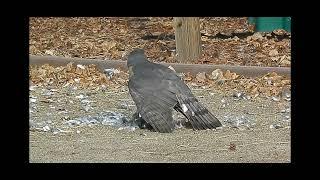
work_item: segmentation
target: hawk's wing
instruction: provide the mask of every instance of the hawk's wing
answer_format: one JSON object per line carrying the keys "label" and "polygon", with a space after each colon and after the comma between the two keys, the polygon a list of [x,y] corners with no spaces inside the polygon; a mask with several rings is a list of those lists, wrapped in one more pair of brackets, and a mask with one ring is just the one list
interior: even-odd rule
{"label": "hawk's wing", "polygon": [[172,79],[176,78],[175,74],[170,75],[171,71],[166,72],[160,68],[147,68],[143,69],[133,69],[133,76],[130,78],[128,86],[129,87],[129,91],[137,107],[137,110],[145,121],[151,125],[156,131],[161,132],[172,132],[175,126],[172,117],[172,112],[173,108],[178,102],[175,93],[175,88],[171,84],[173,83]]}
{"label": "hawk's wing", "polygon": [[140,113],[141,117],[157,131],[160,132],[172,132],[174,129],[174,125],[172,117],[172,112],[174,105],[178,102],[174,99],[174,95],[167,94],[169,91],[164,91],[157,89],[147,88],[136,88],[135,83],[139,83],[129,80],[129,91],[137,107],[137,111]]}

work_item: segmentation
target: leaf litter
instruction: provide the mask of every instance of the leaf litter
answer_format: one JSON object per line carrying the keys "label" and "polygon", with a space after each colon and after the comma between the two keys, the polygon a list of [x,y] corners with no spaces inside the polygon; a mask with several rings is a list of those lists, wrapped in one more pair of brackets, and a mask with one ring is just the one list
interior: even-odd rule
{"label": "leaf litter", "polygon": [[[176,57],[173,22],[173,17],[72,17],[57,17],[53,18],[37,17],[30,17],[29,50],[31,55],[44,55],[96,59],[125,60],[125,56],[134,48],[144,48],[149,58],[158,62],[177,62]],[[254,33],[253,26],[248,23],[247,17],[200,17],[200,26],[202,49],[202,56],[193,63],[208,64],[219,64],[257,66],[287,67],[291,67],[291,34],[285,31],[278,30],[268,33],[262,33],[258,32]],[[277,38],[285,36],[289,38]]]}

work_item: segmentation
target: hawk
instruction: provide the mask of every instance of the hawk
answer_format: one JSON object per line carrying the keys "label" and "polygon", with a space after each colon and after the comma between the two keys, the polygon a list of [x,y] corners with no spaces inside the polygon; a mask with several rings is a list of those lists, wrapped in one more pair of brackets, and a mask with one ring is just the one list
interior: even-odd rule
{"label": "hawk", "polygon": [[135,117],[139,116],[149,127],[158,132],[165,133],[173,132],[175,125],[172,115],[172,111],[175,110],[183,114],[191,124],[194,130],[212,129],[221,126],[220,121],[200,103],[192,93],[188,86],[184,82],[174,71],[163,65],[148,61],[143,49],[135,49],[128,54],[127,66],[129,70],[129,79],[128,86],[130,94],[137,107],[137,111],[134,115]]}

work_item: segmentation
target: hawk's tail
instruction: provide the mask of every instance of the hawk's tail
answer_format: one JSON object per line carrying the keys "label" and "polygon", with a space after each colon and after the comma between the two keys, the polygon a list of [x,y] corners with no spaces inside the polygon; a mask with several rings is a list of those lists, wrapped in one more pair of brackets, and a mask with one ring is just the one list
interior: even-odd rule
{"label": "hawk's tail", "polygon": [[198,130],[205,129],[211,129],[222,126],[222,125],[218,119],[212,114],[194,97],[189,97],[182,95],[177,95],[177,100],[178,98],[179,105],[176,106],[175,109],[182,113],[190,122],[193,128],[194,129]]}

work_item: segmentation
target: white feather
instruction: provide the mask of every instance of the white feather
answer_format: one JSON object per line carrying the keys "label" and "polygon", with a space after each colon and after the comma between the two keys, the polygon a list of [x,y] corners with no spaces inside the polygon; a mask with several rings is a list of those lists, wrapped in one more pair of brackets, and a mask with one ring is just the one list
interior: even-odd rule
{"label": "white feather", "polygon": [[187,112],[188,110],[188,109],[185,104],[182,104],[182,106],[183,112]]}

